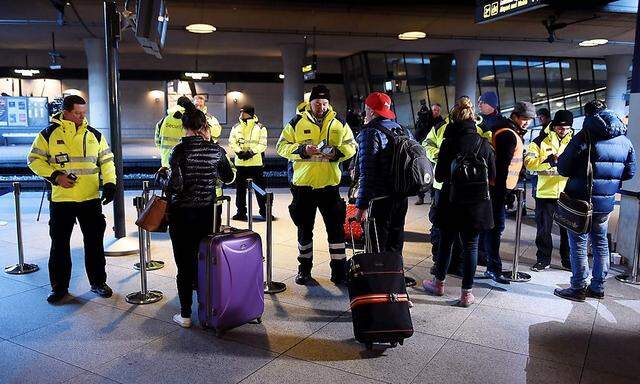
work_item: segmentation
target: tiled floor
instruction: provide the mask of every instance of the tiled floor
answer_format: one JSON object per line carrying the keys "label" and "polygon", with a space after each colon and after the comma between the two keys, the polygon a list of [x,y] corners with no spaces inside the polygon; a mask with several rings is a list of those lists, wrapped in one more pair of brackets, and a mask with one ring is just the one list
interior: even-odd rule
{"label": "tiled floor", "polygon": [[[126,294],[139,290],[139,274],[132,267],[138,256],[107,258],[109,281],[116,294],[110,299],[97,298],[90,291],[84,271],[82,240],[78,230],[72,238],[74,267],[69,299],[62,305],[47,305],[48,280],[47,261],[49,244],[46,207],[40,223],[35,221],[40,195],[32,192],[22,196],[26,261],[37,263],[42,270],[28,276],[0,275],[0,383],[109,383],[371,383],[640,383],[640,287],[623,285],[610,277],[606,300],[574,303],[555,298],[553,288],[568,285],[569,272],[556,269],[534,274],[531,282],[504,286],[478,279],[474,290],[478,303],[467,309],[454,306],[461,280],[449,277],[444,298],[429,297],[418,289],[409,290],[415,305],[411,312],[416,332],[402,347],[367,352],[353,337],[346,290],[329,282],[328,253],[323,224],[318,216],[314,275],[319,285],[304,287],[293,284],[297,264],[295,230],[286,213],[290,198],[285,190],[276,190],[274,240],[274,278],[288,284],[287,292],[267,297],[262,324],[248,324],[226,333],[221,339],[196,327],[186,331],[171,323],[171,316],[178,311],[174,264],[167,234],[153,234],[152,258],[166,261],[166,268],[149,273],[149,287],[164,292],[164,299],[156,304],[132,307],[123,299]],[[411,206],[406,227],[408,232],[405,256],[409,275],[418,279],[428,278],[432,263],[426,234],[428,206]],[[0,198],[0,219],[10,223],[0,228],[0,264],[16,262],[16,241],[11,194]],[[531,264],[536,251],[533,242],[535,230],[529,218],[522,229],[523,270]],[[503,256],[508,261],[513,253],[514,224],[510,221],[506,230]],[[127,207],[128,231],[134,236],[133,207]],[[256,222],[256,230],[264,235],[265,224]],[[111,228],[111,206],[105,211]]]}

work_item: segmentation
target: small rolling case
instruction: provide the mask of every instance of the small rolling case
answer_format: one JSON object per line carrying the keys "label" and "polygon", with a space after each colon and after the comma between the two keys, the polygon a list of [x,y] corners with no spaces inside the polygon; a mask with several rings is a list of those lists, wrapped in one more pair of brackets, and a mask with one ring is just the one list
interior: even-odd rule
{"label": "small rolling case", "polygon": [[369,227],[376,227],[367,221],[364,226],[367,245],[367,251],[357,254],[353,245],[354,255],[349,262],[348,287],[355,339],[364,344],[368,350],[372,349],[374,343],[389,343],[394,348],[398,343],[402,345],[405,338],[413,336],[413,328],[409,308],[409,299],[405,285],[402,256],[393,252],[373,252],[370,246],[371,238],[367,232]]}
{"label": "small rolling case", "polygon": [[[227,225],[219,232],[208,236],[201,241],[198,258],[198,313],[200,324],[205,328],[213,328],[218,332],[244,324],[255,320],[259,323],[264,310],[262,242],[259,234],[249,230],[243,230],[232,228]],[[230,199],[227,195],[216,199],[217,202],[226,200],[229,205]],[[214,230],[217,226],[217,215],[214,213]]]}

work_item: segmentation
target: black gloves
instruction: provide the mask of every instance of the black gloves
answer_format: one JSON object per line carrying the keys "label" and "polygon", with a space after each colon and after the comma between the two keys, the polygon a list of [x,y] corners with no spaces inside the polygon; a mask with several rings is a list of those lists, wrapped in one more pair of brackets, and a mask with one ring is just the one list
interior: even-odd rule
{"label": "black gloves", "polygon": [[543,162],[543,163],[546,162],[550,164],[550,166],[555,167],[557,164],[557,159],[556,155],[550,154]]}
{"label": "black gloves", "polygon": [[102,202],[103,205],[106,205],[112,202],[114,199],[116,191],[116,185],[112,183],[108,183],[103,185]]}
{"label": "black gloves", "polygon": [[237,153],[236,152],[236,156],[242,160],[248,160],[252,158],[255,154],[251,151],[241,151]]}
{"label": "black gloves", "polygon": [[162,184],[166,182],[168,180],[169,176],[169,169],[166,167],[161,167],[156,173],[154,178],[155,178],[156,185],[157,184]]}

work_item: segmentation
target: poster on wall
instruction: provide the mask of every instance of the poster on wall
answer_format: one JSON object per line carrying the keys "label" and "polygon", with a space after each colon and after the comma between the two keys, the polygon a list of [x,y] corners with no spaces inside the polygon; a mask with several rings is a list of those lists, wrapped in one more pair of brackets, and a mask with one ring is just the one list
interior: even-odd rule
{"label": "poster on wall", "polygon": [[8,124],[8,116],[7,105],[7,101],[5,97],[0,97],[0,126],[7,126]]}
{"label": "poster on wall", "polygon": [[18,127],[24,127],[28,126],[27,113],[27,101],[25,97],[7,97],[8,125]]}
{"label": "poster on wall", "polygon": [[48,107],[48,99],[45,97],[27,97],[28,103],[28,123],[29,127],[45,127],[49,124]]}

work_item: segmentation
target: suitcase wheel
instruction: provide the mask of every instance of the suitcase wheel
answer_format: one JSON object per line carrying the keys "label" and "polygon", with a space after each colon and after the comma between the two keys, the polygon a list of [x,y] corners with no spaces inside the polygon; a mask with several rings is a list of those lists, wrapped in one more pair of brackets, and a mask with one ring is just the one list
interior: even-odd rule
{"label": "suitcase wheel", "polygon": [[372,351],[373,349],[373,343],[369,342],[368,342],[364,344],[366,345],[365,346],[368,351]]}
{"label": "suitcase wheel", "polygon": [[261,316],[260,318],[259,316],[256,320],[257,324],[261,324],[262,322]]}
{"label": "suitcase wheel", "polygon": [[405,340],[400,340],[399,343],[402,347],[403,344],[403,341]]}
{"label": "suitcase wheel", "polygon": [[391,348],[393,348],[397,347],[398,343],[399,342],[391,342],[390,344]]}

